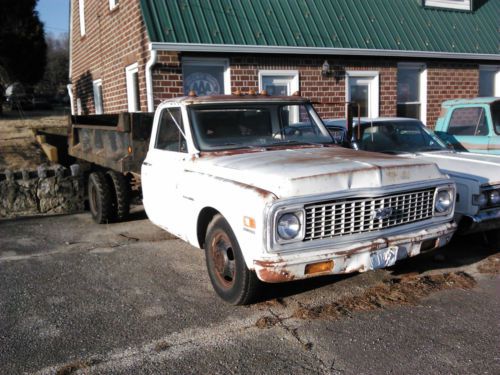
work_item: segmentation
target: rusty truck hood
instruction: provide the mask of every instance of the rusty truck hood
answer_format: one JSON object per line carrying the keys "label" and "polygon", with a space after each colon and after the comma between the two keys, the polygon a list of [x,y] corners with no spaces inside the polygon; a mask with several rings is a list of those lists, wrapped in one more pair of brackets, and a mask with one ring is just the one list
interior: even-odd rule
{"label": "rusty truck hood", "polygon": [[443,178],[443,175],[434,164],[423,161],[417,161],[376,153],[358,151],[337,147],[325,147],[323,148],[291,148],[258,152],[241,153],[230,155],[208,154],[193,160],[188,166],[188,170],[248,185],[271,192],[279,198],[294,197],[315,194],[321,194],[359,188],[375,188],[398,184],[403,184]]}

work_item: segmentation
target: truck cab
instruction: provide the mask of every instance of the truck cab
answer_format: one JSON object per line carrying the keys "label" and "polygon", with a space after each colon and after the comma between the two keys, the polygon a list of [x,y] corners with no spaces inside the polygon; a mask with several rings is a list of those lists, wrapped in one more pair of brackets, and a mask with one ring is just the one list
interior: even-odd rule
{"label": "truck cab", "polygon": [[488,98],[464,99],[449,100],[442,103],[442,109],[441,114],[436,123],[435,132],[442,140],[451,145],[458,151],[465,151],[477,153],[483,153],[500,155],[500,98],[492,97]]}

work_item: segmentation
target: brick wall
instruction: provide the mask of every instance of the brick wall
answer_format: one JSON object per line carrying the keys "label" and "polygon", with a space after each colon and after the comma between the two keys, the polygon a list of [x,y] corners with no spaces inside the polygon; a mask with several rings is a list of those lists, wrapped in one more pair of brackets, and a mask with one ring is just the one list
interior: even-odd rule
{"label": "brick wall", "polygon": [[427,106],[427,124],[433,127],[440,113],[440,106],[442,102],[449,99],[466,98],[473,98],[477,96],[479,91],[479,66],[476,64],[437,63],[428,63]]}
{"label": "brick wall", "polygon": [[142,19],[139,1],[135,0],[121,0],[118,6],[112,10],[109,9],[109,2],[101,0],[84,0],[86,34],[82,37],[80,33],[79,0],[71,0],[73,25],[72,30],[72,72],[71,81],[73,85],[74,104],[76,110],[76,101],[79,97],[81,101],[83,113],[95,113],[92,84],[93,80],[102,79],[104,113],[109,113],[127,111],[127,104],[125,67],[137,62],[138,68],[141,110],[147,110],[145,75],[145,65],[149,56],[147,34]]}
{"label": "brick wall", "polygon": [[175,52],[171,52],[159,51],[157,58],[157,63],[154,68],[153,75],[153,92],[155,107],[164,100],[175,97],[183,96],[182,70],[180,60],[180,55]]}
{"label": "brick wall", "polygon": [[[229,60],[231,79],[231,91],[240,90],[244,92],[250,90],[258,90],[258,74],[260,70],[299,70],[299,77],[301,94],[314,100],[328,103],[345,102],[345,78],[336,79],[332,76],[326,77],[321,76],[321,68],[325,58],[321,57],[297,56],[287,56],[279,55],[275,56],[263,55],[252,56],[244,55],[230,55]],[[365,62],[353,60],[346,60],[340,65],[343,69],[350,70],[378,71],[380,75],[380,116],[396,116],[396,88],[397,62],[382,62],[369,64]],[[160,63],[155,67],[154,78],[154,86],[155,106],[163,100],[183,94],[182,70],[180,62],[182,58],[181,54],[161,52],[158,59]],[[338,117],[344,114],[343,105],[322,105],[317,107],[321,115],[327,117]],[[188,54],[182,56],[195,57],[227,57],[222,55],[210,54],[196,55]],[[338,63],[338,59],[330,58],[329,61]]]}

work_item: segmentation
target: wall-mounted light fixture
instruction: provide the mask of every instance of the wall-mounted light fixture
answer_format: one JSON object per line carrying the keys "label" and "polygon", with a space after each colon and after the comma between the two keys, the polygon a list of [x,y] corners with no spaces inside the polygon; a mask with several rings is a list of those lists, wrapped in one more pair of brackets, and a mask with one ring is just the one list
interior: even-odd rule
{"label": "wall-mounted light fixture", "polygon": [[341,79],[345,77],[345,69],[338,65],[334,65],[332,68],[327,60],[325,60],[322,66],[321,73],[323,77],[334,77],[337,82]]}

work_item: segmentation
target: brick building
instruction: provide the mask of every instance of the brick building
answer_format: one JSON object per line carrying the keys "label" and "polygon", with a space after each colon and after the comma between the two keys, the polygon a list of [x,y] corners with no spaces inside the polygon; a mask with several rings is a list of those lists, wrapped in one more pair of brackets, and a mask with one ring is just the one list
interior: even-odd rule
{"label": "brick building", "polygon": [[[290,94],[296,90],[316,101],[325,102],[357,101],[364,116],[396,116],[415,117],[432,126],[439,113],[441,102],[446,99],[482,96],[500,96],[500,40],[498,26],[500,15],[500,0],[210,0],[71,0],[70,42],[71,48],[69,89],[74,113],[86,114],[131,111],[153,111],[156,105],[164,99],[183,95],[194,88],[199,95],[265,89],[272,94]],[[341,107],[321,105],[317,108],[324,117],[342,116]]]}

